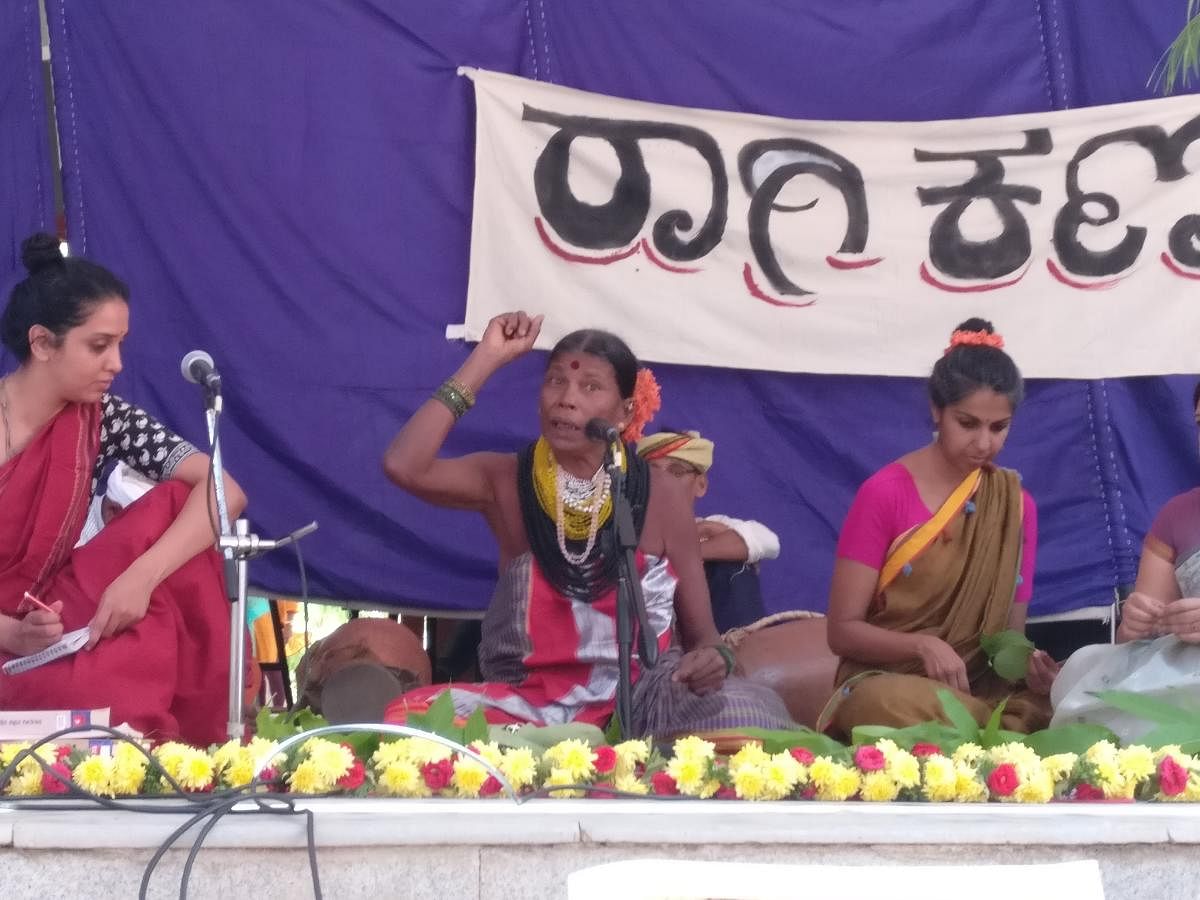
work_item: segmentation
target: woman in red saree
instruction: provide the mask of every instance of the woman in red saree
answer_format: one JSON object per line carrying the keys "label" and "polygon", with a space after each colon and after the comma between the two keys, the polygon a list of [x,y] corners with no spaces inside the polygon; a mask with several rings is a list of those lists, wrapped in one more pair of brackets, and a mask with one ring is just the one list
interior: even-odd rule
{"label": "woman in red saree", "polygon": [[[0,337],[20,366],[0,380],[0,661],[38,652],[56,642],[65,632],[89,628],[87,648],[21,674],[0,676],[0,709],[111,708],[112,722],[127,722],[154,740],[181,739],[202,745],[223,739],[228,691],[229,612],[208,516],[207,457],[144,412],[107,392],[121,366],[120,345],[128,331],[128,289],[105,268],[81,259],[63,259],[53,236],[37,235],[21,248],[29,276],[14,288],[0,324]],[[120,514],[89,543],[74,550],[90,503],[107,462],[117,458],[161,484]],[[245,497],[231,478],[226,481],[231,515],[245,507]],[[38,607],[24,599],[26,591],[42,602]]]}
{"label": "woman in red saree", "polygon": [[1003,726],[1024,732],[1045,726],[1049,717],[1048,690],[1058,666],[1045,653],[1034,652],[1025,685],[1011,685],[995,676],[980,645],[980,636],[1009,629],[1023,631],[1032,588],[1036,539],[1036,509],[1016,472],[996,467],[992,462],[1003,446],[1024,387],[1021,376],[989,322],[972,318],[955,329],[948,349],[934,367],[928,387],[936,433],[931,444],[910,453],[876,473],[860,489],[840,535],[831,589],[828,629],[830,648],[842,658],[835,682],[838,686],[821,720],[844,736],[858,725],[904,726],[944,718],[937,691],[951,689],[981,723],[1007,695]]}
{"label": "woman in red saree", "polygon": [[[449,459],[438,455],[454,424],[474,402],[474,395],[499,368],[532,350],[542,320],[518,311],[494,317],[465,363],[405,424],[385,454],[385,471],[394,482],[431,504],[480,511],[498,542],[500,578],[484,618],[479,656],[483,683],[435,685],[396,698],[384,718],[400,722],[447,690],[460,717],[482,709],[489,722],[553,725],[575,722],[604,726],[613,714],[618,681],[616,618],[617,549],[604,444],[587,436],[586,425],[595,418],[614,425],[628,442],[648,416],[638,401],[639,366],[626,343],[610,333],[585,329],[564,336],[550,353],[539,398],[540,436],[519,453],[476,453]],[[632,722],[622,723],[625,733],[660,737],[737,727],[789,728],[793,725],[781,700],[769,689],[733,675],[734,656],[721,642],[712,617],[690,498],[678,481],[651,467],[628,447],[626,454],[626,489],[639,539],[638,559],[648,623],[657,637],[661,656],[652,669],[633,663]]]}

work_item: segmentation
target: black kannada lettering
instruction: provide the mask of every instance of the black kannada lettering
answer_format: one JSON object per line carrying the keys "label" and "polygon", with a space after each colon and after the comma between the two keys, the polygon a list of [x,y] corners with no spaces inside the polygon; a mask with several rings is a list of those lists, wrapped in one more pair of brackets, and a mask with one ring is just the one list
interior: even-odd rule
{"label": "black kannada lettering", "polygon": [[[747,222],[751,247],[759,266],[775,290],[783,294],[801,296],[813,293],[795,283],[785,274],[776,254],[770,232],[770,219],[773,212],[800,212],[813,209],[816,200],[796,207],[776,203],[781,190],[794,178],[803,175],[813,175],[839,191],[846,206],[847,224],[838,252],[859,253],[865,249],[869,227],[868,209],[862,173],[852,162],[821,145],[800,139],[779,138],[753,141],[744,146],[739,155],[739,176],[746,191],[751,198]],[[764,175],[759,164],[769,155],[770,170]]]}
{"label": "black kannada lettering", "polygon": [[[687,210],[675,209],[662,214],[654,223],[652,233],[654,248],[669,260],[692,261],[703,257],[721,241],[727,220],[728,182],[720,149],[711,135],[701,129],[670,123],[597,118],[561,114],[524,105],[523,120],[551,125],[558,129],[538,157],[534,171],[534,187],[541,214],[559,236],[577,247],[596,250],[623,247],[634,241],[644,226],[650,207],[651,179],[644,162],[640,142],[652,139],[674,141],[694,149],[703,158],[711,174],[711,196],[705,221],[688,237],[681,237],[694,229],[694,218]],[[576,198],[567,180],[573,141],[579,138],[598,138],[608,143],[616,154],[619,170],[610,200],[595,205]]]}
{"label": "black kannada lettering", "polygon": [[[962,160],[975,162],[976,173],[961,185],[917,188],[917,193],[922,205],[949,204],[935,218],[929,236],[929,258],[933,266],[946,275],[959,279],[992,280],[1015,272],[1029,259],[1032,251],[1028,224],[1015,205],[1017,200],[1033,205],[1040,203],[1041,191],[1033,186],[1004,184],[1005,170],[1001,157],[1049,154],[1053,145],[1049,129],[1032,129],[1024,132],[1024,145],[1019,148],[995,149],[958,152],[932,152],[914,148],[914,158],[919,162]],[[991,202],[1002,225],[998,235],[981,241],[969,240],[963,235],[960,225],[961,216],[971,204],[979,200]]]}
{"label": "black kannada lettering", "polygon": [[[1107,249],[1093,250],[1083,245],[1078,238],[1082,225],[1099,226],[1114,222],[1120,214],[1120,203],[1109,193],[1082,190],[1079,185],[1079,171],[1082,164],[1100,149],[1116,144],[1133,144],[1141,147],[1152,156],[1158,182],[1178,181],[1190,174],[1183,164],[1183,156],[1188,147],[1200,137],[1200,116],[1196,116],[1170,135],[1160,126],[1143,126],[1118,130],[1092,138],[1080,145],[1066,172],[1067,201],[1056,217],[1053,240],[1058,257],[1064,267],[1074,274],[1093,277],[1114,275],[1132,266],[1142,251],[1148,230],[1141,226],[1125,226],[1125,236],[1115,245]],[[1183,216],[1171,229],[1168,236],[1168,247],[1173,256],[1186,265],[1200,267],[1200,214]],[[1102,214],[1090,214],[1088,205],[1101,207]]]}

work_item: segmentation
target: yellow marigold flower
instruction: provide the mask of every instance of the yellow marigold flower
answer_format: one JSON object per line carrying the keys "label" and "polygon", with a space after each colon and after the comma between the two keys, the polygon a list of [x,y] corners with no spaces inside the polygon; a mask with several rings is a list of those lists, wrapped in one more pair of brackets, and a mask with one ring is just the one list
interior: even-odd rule
{"label": "yellow marigold flower", "polygon": [[1067,752],[1048,756],[1042,762],[1043,768],[1054,781],[1062,781],[1070,774],[1079,758],[1077,754]]}
{"label": "yellow marigold flower", "polygon": [[921,769],[919,760],[910,753],[901,749],[897,750],[890,754],[885,753],[885,767],[883,771],[889,779],[895,782],[899,788],[910,788],[918,786],[921,780]]}
{"label": "yellow marigold flower", "polygon": [[829,782],[834,775],[836,765],[830,757],[822,756],[817,758],[809,765],[809,774],[811,782],[819,788]]}
{"label": "yellow marigold flower", "polygon": [[1189,775],[1186,787],[1183,793],[1176,799],[1181,799],[1190,802],[1200,801],[1200,774],[1193,771]]}
{"label": "yellow marigold flower", "polygon": [[1146,780],[1154,774],[1156,770],[1153,753],[1149,748],[1142,745],[1134,745],[1118,750],[1118,766],[1123,777],[1128,781],[1139,783]]}
{"label": "yellow marigold flower", "polygon": [[680,757],[676,756],[670,760],[666,768],[667,773],[675,779],[679,792],[691,796],[701,796],[709,775],[709,761],[703,758],[693,757]]}
{"label": "yellow marigold flower", "polygon": [[1034,778],[1042,767],[1042,761],[1033,749],[1023,744],[1015,742],[1010,742],[991,749],[988,753],[989,758],[996,764],[1011,763],[1016,770],[1018,777],[1022,782]]}
{"label": "yellow marigold flower", "polygon": [[6,787],[5,793],[16,796],[35,796],[42,794],[42,776],[43,770],[36,757],[44,758],[48,763],[53,764],[53,758],[48,758],[45,752],[41,749],[32,756],[27,756],[17,765],[16,769]]}
{"label": "yellow marigold flower", "polygon": [[579,783],[590,780],[594,773],[593,750],[587,742],[580,739],[569,739],[556,744],[546,751],[545,758],[552,768],[561,769],[571,777],[569,783]]}
{"label": "yellow marigold flower", "polygon": [[108,756],[92,755],[79,763],[72,772],[72,780],[83,789],[97,795],[115,796],[115,791],[112,784],[112,777],[114,766],[113,758]]}
{"label": "yellow marigold flower", "polygon": [[649,787],[643,780],[639,779],[631,774],[626,774],[622,773],[617,775],[614,782],[614,786],[617,790],[632,794],[645,795],[649,794]]}
{"label": "yellow marigold flower", "polygon": [[956,779],[955,788],[955,802],[986,802],[990,793],[985,784],[980,780],[976,769],[972,766],[956,761],[955,766]]}
{"label": "yellow marigold flower", "polygon": [[674,757],[686,760],[697,760],[706,762],[714,757],[715,751],[715,744],[693,735],[676,740],[673,749]]}
{"label": "yellow marigold flower", "polygon": [[765,793],[768,799],[782,799],[788,796],[801,782],[802,775],[807,775],[803,767],[788,751],[772,755],[760,765],[766,781]]}
{"label": "yellow marigold flower", "polygon": [[752,742],[744,745],[728,760],[728,767],[731,773],[745,765],[755,767],[764,765],[771,757],[765,751],[760,744]]}
{"label": "yellow marigold flower", "polygon": [[[564,769],[555,767],[551,769],[544,783],[545,788],[560,785],[570,785],[578,783],[577,779],[573,777],[572,773]],[[548,795],[554,798],[575,798],[583,796],[583,792],[578,790],[556,790]]]}
{"label": "yellow marigold flower", "polygon": [[503,750],[494,742],[484,742],[476,741],[471,744],[470,748],[494,767],[499,768],[501,762],[503,757]]}
{"label": "yellow marigold flower", "polygon": [[502,773],[514,789],[518,791],[535,783],[538,768],[536,759],[529,748],[512,748],[505,751],[499,767]]}
{"label": "yellow marigold flower", "polygon": [[1097,742],[1087,749],[1084,755],[1085,760],[1095,763],[1100,762],[1110,762],[1115,765],[1117,757],[1117,747],[1108,740]]}
{"label": "yellow marigold flower", "polygon": [[767,787],[767,781],[762,768],[758,765],[742,764],[735,771],[731,770],[732,785],[738,798],[745,800],[758,800],[765,799],[765,791]]}
{"label": "yellow marigold flower", "polygon": [[291,773],[288,780],[293,792],[304,794],[320,794],[329,791],[330,784],[318,765],[311,759],[306,759],[301,761]]}
{"label": "yellow marigold flower", "polygon": [[870,802],[890,802],[898,796],[900,786],[884,771],[874,771],[866,774],[862,779],[859,794],[862,800]]}
{"label": "yellow marigold flower", "polygon": [[1096,775],[1097,786],[1104,790],[1105,794],[1111,797],[1122,795],[1125,789],[1125,780],[1122,776],[1114,753],[1111,758],[1101,757],[1090,761]]}
{"label": "yellow marigold flower", "polygon": [[490,774],[484,766],[472,759],[459,756],[454,764],[453,774],[451,780],[457,796],[464,798],[475,798],[479,796],[480,789]]}
{"label": "yellow marigold flower", "polygon": [[162,769],[170,776],[177,779],[177,775],[180,767],[186,757],[193,752],[192,748],[179,742],[168,742],[156,748],[152,754],[158,762]]}
{"label": "yellow marigold flower", "polygon": [[434,741],[423,738],[412,738],[407,748],[408,758],[419,766],[429,762],[437,762],[451,757],[454,751],[449,747]]}
{"label": "yellow marigold flower", "polygon": [[1054,779],[1043,769],[1033,777],[1020,783],[1011,796],[1012,800],[1019,803],[1047,803],[1054,797]]}
{"label": "yellow marigold flower", "polygon": [[933,754],[926,757],[924,763],[924,776],[922,788],[922,793],[927,800],[937,802],[948,802],[956,799],[957,785],[957,774],[955,766],[952,760],[941,754]]}
{"label": "yellow marigold flower", "polygon": [[816,799],[827,801],[843,801],[852,797],[858,792],[861,785],[861,778],[856,768],[852,768],[836,763],[832,763],[827,778],[822,782],[815,782],[817,787]]}
{"label": "yellow marigold flower", "polygon": [[345,746],[318,737],[306,742],[301,749],[301,756],[307,755],[308,760],[313,762],[322,775],[331,785],[348,772],[353,765],[353,753]]}
{"label": "yellow marigold flower", "polygon": [[219,772],[224,769],[243,756],[245,749],[240,741],[231,739],[216,749],[212,754],[214,765]]}
{"label": "yellow marigold flower", "polygon": [[243,758],[236,761],[226,767],[222,776],[225,785],[232,788],[238,788],[249,784],[254,780],[255,774],[254,770],[255,764],[247,754],[243,754]]}
{"label": "yellow marigold flower", "polygon": [[186,789],[195,791],[204,790],[213,784],[214,768],[212,760],[203,750],[191,750],[181,761],[178,768],[178,773],[175,777],[179,784]]}
{"label": "yellow marigold flower", "polygon": [[394,762],[409,759],[406,740],[381,742],[370,760],[370,764],[375,768],[377,772],[381,772]]}
{"label": "yellow marigold flower", "polygon": [[[143,756],[139,753],[135,759],[131,759],[129,755],[116,753],[113,758],[112,784],[115,792],[120,795],[135,795],[139,793],[145,781],[147,765]],[[122,745],[118,745],[118,751]]]}
{"label": "yellow marigold flower", "polygon": [[617,760],[615,771],[618,777],[622,775],[632,775],[635,770],[637,764],[647,762],[649,755],[649,743],[643,740],[628,740],[615,745],[613,749],[616,754]]}
{"label": "yellow marigold flower", "polygon": [[976,744],[971,742],[967,742],[959,746],[953,753],[952,758],[955,763],[963,763],[973,766],[979,762],[985,755],[983,748]]}
{"label": "yellow marigold flower", "polygon": [[430,791],[426,785],[417,764],[407,759],[395,759],[384,768],[378,778],[378,783],[384,793],[394,796],[409,798],[430,796]]}
{"label": "yellow marigold flower", "polygon": [[10,765],[18,753],[32,745],[28,742],[12,742],[0,744],[0,768],[5,768]]}

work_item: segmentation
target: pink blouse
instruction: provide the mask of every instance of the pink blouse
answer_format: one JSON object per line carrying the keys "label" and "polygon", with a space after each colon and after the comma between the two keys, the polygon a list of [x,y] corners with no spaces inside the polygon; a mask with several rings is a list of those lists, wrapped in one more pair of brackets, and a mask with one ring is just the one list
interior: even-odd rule
{"label": "pink blouse", "polygon": [[[934,513],[923,503],[911,473],[901,462],[892,462],[870,477],[861,486],[843,524],[836,551],[837,557],[857,561],[877,571],[882,569],[889,548],[896,538],[910,529],[928,520]],[[1032,596],[1037,540],[1037,513],[1035,504],[1028,491],[1023,490],[1023,542],[1021,566],[1014,602],[1027,603]]]}

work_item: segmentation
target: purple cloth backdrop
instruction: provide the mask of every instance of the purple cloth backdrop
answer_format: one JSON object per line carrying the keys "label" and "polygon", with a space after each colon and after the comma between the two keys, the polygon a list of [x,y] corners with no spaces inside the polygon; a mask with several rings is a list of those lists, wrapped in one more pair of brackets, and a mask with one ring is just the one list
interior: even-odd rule
{"label": "purple cloth backdrop", "polygon": [[[199,442],[203,423],[198,395],[176,374],[179,357],[196,346],[212,351],[227,380],[227,462],[251,494],[254,526],[272,536],[316,517],[323,527],[304,543],[314,594],[449,610],[482,609],[494,578],[494,547],[478,516],[429,508],[386,484],[380,454],[402,421],[470,350],[443,338],[445,324],[462,321],[470,234],[473,144],[472,91],[455,67],[478,66],[630,98],[794,117],[837,119],[936,119],[1035,111],[1146,98],[1146,77],[1183,21],[1184,2],[1106,4],[1104,16],[1084,16],[1082,3],[946,0],[747,3],[707,0],[671,5],[632,0],[467,0],[452,4],[350,0],[177,3],[151,14],[132,0],[49,0],[69,229],[73,248],[114,267],[133,287],[133,327],[119,389]],[[783,556],[763,569],[769,608],[824,608],[836,536],[857,484],[875,469],[929,438],[929,413],[920,381],[659,368],[666,404],[659,423],[700,429],[717,441],[713,488],[700,509],[763,520],[781,534]],[[1141,536],[1160,503],[1199,477],[1189,411],[1190,380],[1178,379],[1033,383],[1001,462],[1021,469],[1042,514],[1035,614],[1109,601],[1115,586],[1133,580]],[[451,436],[449,451],[516,448],[533,435],[541,358],[528,358],[497,377]],[[253,580],[287,592],[298,587],[293,561],[282,552],[254,565]],[[538,310],[539,297],[512,297],[512,306]]]}
{"label": "purple cloth backdrop", "polygon": [[[32,232],[53,226],[53,185],[48,154],[48,116],[46,111],[37,3],[32,0],[0,0],[0,159],[4,160],[0,168],[0,286],[6,296],[19,265],[20,242]],[[5,369],[4,349],[0,349],[0,370]]]}

